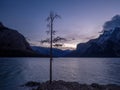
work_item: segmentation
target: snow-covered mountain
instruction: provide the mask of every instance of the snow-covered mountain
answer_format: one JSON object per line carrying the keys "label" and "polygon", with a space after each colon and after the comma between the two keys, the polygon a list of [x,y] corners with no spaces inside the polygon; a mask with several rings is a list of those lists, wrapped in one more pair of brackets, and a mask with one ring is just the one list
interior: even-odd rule
{"label": "snow-covered mountain", "polygon": [[83,43],[78,44],[76,50],[72,52],[68,55],[67,56],[82,57],[120,57],[120,29],[119,27],[115,27],[117,28],[111,30],[105,31],[101,34],[98,38],[87,41],[89,42]]}
{"label": "snow-covered mountain", "polygon": [[103,29],[100,36],[98,38],[89,40],[88,42],[84,43],[79,43],[77,46],[76,50],[75,50],[68,55],[66,56],[77,57],[75,56],[80,57],[80,56],[83,57],[120,57],[120,15],[116,15],[112,17],[111,20],[107,21],[103,24]]}

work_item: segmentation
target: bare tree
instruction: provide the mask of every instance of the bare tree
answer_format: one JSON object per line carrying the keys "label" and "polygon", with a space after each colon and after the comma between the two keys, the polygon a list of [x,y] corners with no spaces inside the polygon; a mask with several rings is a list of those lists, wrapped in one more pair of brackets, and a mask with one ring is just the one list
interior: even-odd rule
{"label": "bare tree", "polygon": [[53,35],[55,35],[56,31],[53,29],[54,27],[53,28],[55,19],[60,18],[62,18],[60,16],[53,12],[50,12],[49,16],[47,18],[47,22],[48,22],[47,26],[49,29],[47,32],[46,30],[47,34],[50,34],[50,38],[44,39],[46,40],[41,40],[41,43],[50,43],[50,85],[52,82],[52,67],[53,53],[52,55],[53,50],[53,46],[62,46],[62,44],[57,44],[53,45],[53,43],[55,43],[59,41],[63,41],[67,39],[63,38],[62,38],[58,36],[55,38],[53,38]]}

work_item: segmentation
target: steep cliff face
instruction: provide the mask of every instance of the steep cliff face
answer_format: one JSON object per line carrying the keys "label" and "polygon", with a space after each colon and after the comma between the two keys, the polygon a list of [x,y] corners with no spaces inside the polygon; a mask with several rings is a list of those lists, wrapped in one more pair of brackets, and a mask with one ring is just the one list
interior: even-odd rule
{"label": "steep cliff face", "polygon": [[102,34],[97,38],[89,41],[85,43],[82,43],[78,44],[76,50],[72,52],[70,56],[75,56],[80,57],[78,56],[89,57],[120,57],[120,28],[115,28],[115,29],[103,32],[103,34]]}
{"label": "steep cliff face", "polygon": [[15,30],[10,29],[2,25],[2,23],[0,23],[0,56],[32,56],[30,55],[34,54],[33,57],[35,54],[32,50],[29,44],[24,37],[24,36]]}
{"label": "steep cliff face", "polygon": [[28,43],[25,39],[24,36],[15,30],[9,29],[3,26],[0,26],[0,49],[8,49],[6,48],[11,49],[18,49],[27,50],[31,50],[31,49]]}

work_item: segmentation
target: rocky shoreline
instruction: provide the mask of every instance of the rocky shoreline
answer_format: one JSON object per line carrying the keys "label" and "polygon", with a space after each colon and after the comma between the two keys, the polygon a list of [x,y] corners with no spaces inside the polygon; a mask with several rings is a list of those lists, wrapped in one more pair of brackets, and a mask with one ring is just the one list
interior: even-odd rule
{"label": "rocky shoreline", "polygon": [[31,89],[29,90],[120,90],[120,86],[115,84],[100,85],[96,83],[93,83],[89,85],[85,84],[80,84],[77,82],[67,82],[60,80],[58,81],[53,81],[51,85],[49,82],[49,81],[41,83],[37,82],[35,82],[31,81],[26,83],[27,84],[22,85],[22,87],[26,87]]}

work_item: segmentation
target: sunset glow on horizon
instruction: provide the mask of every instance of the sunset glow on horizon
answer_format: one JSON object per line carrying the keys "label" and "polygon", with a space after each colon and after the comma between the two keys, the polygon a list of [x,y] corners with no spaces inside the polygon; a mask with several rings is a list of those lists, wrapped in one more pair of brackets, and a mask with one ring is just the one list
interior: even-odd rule
{"label": "sunset glow on horizon", "polygon": [[119,14],[120,14],[120,9],[119,5],[120,1],[118,0],[34,0],[36,1],[30,0],[1,0],[0,7],[1,14],[0,15],[0,22],[1,22],[6,26],[12,28],[16,30],[22,34],[30,40],[29,42],[33,44],[31,45],[35,45],[39,46],[39,41],[47,37],[46,32],[49,29],[45,26],[47,25],[46,18],[49,14],[50,11],[52,10],[62,17],[60,18],[62,19],[57,19],[55,20],[54,29],[57,31],[56,36],[59,35],[69,40],[66,42],[64,42],[65,47],[68,47],[75,48],[78,43],[86,42],[87,41],[91,39],[95,38],[99,36],[99,32],[102,31],[103,23],[111,19],[114,15]]}

